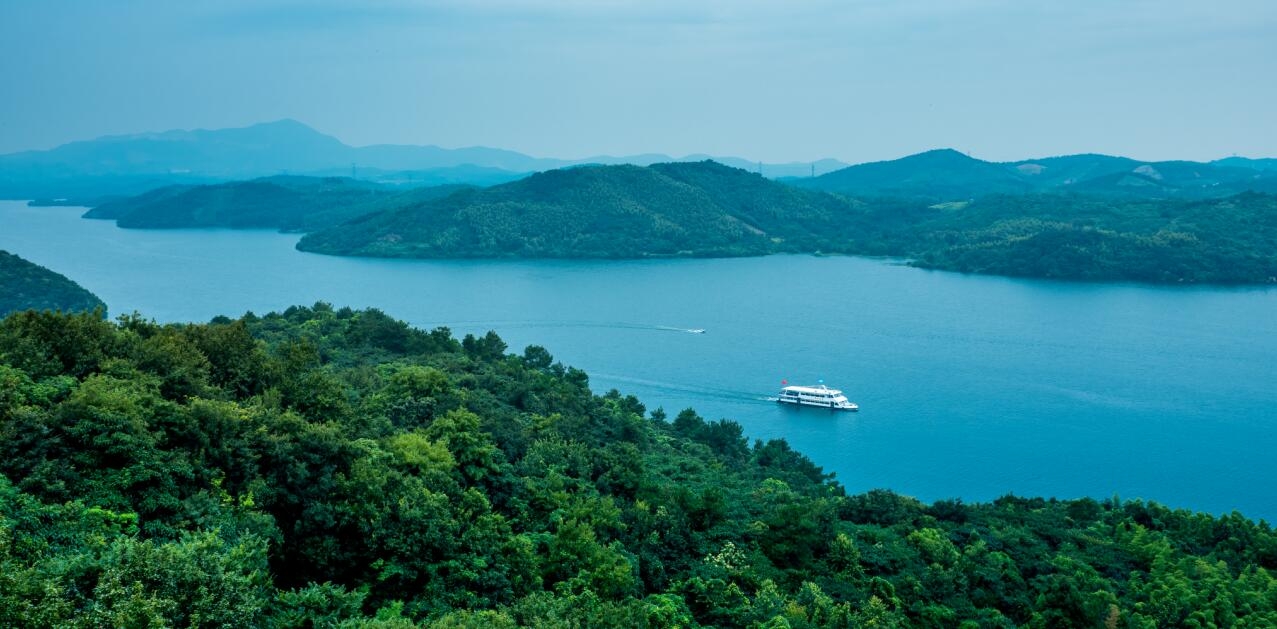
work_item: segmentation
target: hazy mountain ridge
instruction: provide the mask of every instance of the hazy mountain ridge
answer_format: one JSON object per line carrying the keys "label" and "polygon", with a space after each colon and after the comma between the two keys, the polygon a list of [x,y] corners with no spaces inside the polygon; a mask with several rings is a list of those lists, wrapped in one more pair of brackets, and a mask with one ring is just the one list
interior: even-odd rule
{"label": "hazy mountain ridge", "polygon": [[0,198],[90,198],[136,194],[168,184],[203,184],[291,173],[324,176],[353,176],[388,184],[408,186],[460,183],[487,185],[505,183],[534,172],[585,164],[648,166],[657,163],[710,160],[801,186],[855,196],[900,196],[952,200],[991,194],[1049,191],[1128,195],[1141,180],[1104,177],[1125,173],[1150,177],[1160,184],[1140,192],[1193,197],[1219,197],[1250,190],[1277,191],[1277,159],[1230,157],[1211,162],[1149,161],[1089,153],[996,163],[975,159],[951,149],[939,149],[895,159],[852,165],[828,158],[814,162],[762,163],[741,158],[696,154],[680,157],[657,153],[622,156],[598,155],[580,159],[540,158],[505,149],[476,146],[451,149],[430,145],[380,144],[355,148],[292,119],[239,128],[161,132],[111,136],[66,144],[52,149],[0,155]]}
{"label": "hazy mountain ridge", "polygon": [[1110,196],[1218,198],[1248,191],[1277,192],[1277,170],[1268,169],[1270,160],[1248,160],[1236,157],[1209,163],[1185,161],[1144,162],[1128,158],[1096,154],[1070,155],[1001,163],[980,160],[951,149],[939,149],[893,160],[856,165],[813,178],[791,180],[795,185],[853,196],[886,196],[915,197],[940,201],[969,199],[992,194],[1019,194],[1039,192],[1070,193]]}
{"label": "hazy mountain ridge", "polygon": [[[599,155],[581,159],[540,158],[509,150],[477,146],[450,149],[432,145],[405,145],[383,144],[353,147],[291,119],[237,128],[210,130],[180,130],[112,136],[73,142],[47,150],[0,154],[0,198],[58,198],[137,194],[159,186],[190,183],[213,183],[288,173],[326,175],[355,173],[374,180],[412,184],[418,178],[425,184],[464,183],[487,185],[509,181],[532,172],[583,164],[633,164],[642,166],[669,161],[700,161],[707,156],[696,155],[678,158],[662,154],[622,156]],[[767,176],[808,175],[812,163],[762,164],[735,157],[722,157],[721,161],[752,169],[760,167]],[[829,159],[815,163],[818,172],[826,172],[846,165]]]}

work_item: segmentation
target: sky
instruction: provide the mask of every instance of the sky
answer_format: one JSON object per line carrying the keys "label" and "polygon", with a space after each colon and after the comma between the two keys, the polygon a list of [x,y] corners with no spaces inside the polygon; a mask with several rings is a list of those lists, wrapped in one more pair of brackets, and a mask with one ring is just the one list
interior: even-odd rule
{"label": "sky", "polygon": [[355,146],[382,143],[501,147],[543,157],[573,158],[644,153],[733,155],[767,162],[806,161],[830,157],[856,164],[948,146],[993,161],[1089,152],[1119,154],[1145,160],[1277,156],[1277,3],[1270,0],[814,0],[810,1],[692,0],[434,0],[430,1],[156,0],[0,0],[0,153],[43,148],[96,136],[182,128],[222,128],[292,117]]}

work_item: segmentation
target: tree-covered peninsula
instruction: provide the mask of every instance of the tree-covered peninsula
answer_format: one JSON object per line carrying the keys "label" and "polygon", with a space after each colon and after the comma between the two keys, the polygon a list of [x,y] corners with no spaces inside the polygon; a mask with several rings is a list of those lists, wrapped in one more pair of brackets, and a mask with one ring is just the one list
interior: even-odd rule
{"label": "tree-covered peninsula", "polygon": [[1277,626],[1277,533],[1241,515],[1211,516],[1134,500],[1002,498],[988,504],[924,503],[882,489],[855,496],[782,440],[751,443],[731,420],[708,421],[689,409],[672,417],[620,393],[593,394],[587,376],[534,345],[513,355],[496,334],[455,339],[447,329],[417,331],[375,310],[356,311],[319,304],[270,315],[162,326],[135,315],[111,323],[91,314],[15,313],[0,322],[0,626],[351,627],[789,627],[794,628],[1227,627],[1242,629]]}
{"label": "tree-covered peninsula", "polygon": [[105,310],[105,304],[95,295],[65,276],[0,249],[0,317],[16,311],[29,309],[71,311],[92,311],[100,308]]}
{"label": "tree-covered peninsula", "polygon": [[836,246],[847,236],[838,217],[848,209],[849,202],[825,193],[797,189],[736,168],[708,161],[689,163],[667,163],[648,166],[582,166],[539,173],[522,180],[488,188],[468,190],[442,198],[369,215],[302,238],[298,249],[338,255],[442,258],[473,257],[632,258],[654,256],[732,256],[814,251]]}
{"label": "tree-covered peninsula", "polygon": [[994,195],[971,200],[927,205],[897,200],[875,200],[844,216],[856,235],[844,250],[852,253],[908,258],[914,266],[944,270],[1014,276],[1072,280],[1165,283],[1265,284],[1277,283],[1277,195],[1249,192],[1225,198],[1200,200],[1121,198],[1058,194]]}

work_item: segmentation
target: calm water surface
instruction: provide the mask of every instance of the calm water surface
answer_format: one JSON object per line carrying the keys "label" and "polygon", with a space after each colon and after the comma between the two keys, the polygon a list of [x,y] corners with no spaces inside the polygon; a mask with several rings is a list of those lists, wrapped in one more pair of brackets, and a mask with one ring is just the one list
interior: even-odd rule
{"label": "calm water surface", "polygon": [[[67,275],[107,301],[114,315],[135,310],[162,321],[205,321],[219,314],[263,313],[320,300],[355,307],[374,306],[420,327],[450,326],[457,334],[495,329],[516,351],[528,344],[544,345],[560,360],[588,371],[595,391],[617,388],[672,413],[690,406],[708,418],[739,420],[751,438],[784,437],[855,492],[883,486],[927,500],[949,497],[986,501],[1003,494],[1148,498],[1173,506],[1277,520],[1277,290],[1176,288],[1057,283],[930,272],[859,258],[788,256],[744,259],[611,262],[414,261],[337,258],[296,252],[297,235],[221,230],[134,231],[79,218],[82,208],[29,208],[21,203],[0,201],[0,247]],[[842,387],[863,409],[858,415],[779,407],[766,401],[782,380]]]}

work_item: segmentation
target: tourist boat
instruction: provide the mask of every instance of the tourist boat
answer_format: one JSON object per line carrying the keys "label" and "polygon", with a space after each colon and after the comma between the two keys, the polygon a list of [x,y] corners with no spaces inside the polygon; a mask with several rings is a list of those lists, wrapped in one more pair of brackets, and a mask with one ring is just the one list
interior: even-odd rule
{"label": "tourist boat", "polygon": [[858,405],[849,401],[840,390],[828,388],[823,383],[816,386],[783,386],[777,398],[778,403],[828,408],[834,410],[858,411]]}

